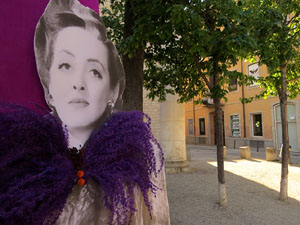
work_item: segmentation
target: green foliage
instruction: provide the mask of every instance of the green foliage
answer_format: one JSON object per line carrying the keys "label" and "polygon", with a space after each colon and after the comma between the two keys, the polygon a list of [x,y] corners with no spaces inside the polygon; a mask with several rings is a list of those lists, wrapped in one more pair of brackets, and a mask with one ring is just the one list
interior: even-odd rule
{"label": "green foliage", "polygon": [[108,30],[108,35],[112,41],[116,43],[119,52],[121,56],[127,55],[131,57],[135,54],[136,50],[141,47],[150,50],[153,43],[165,43],[165,39],[172,35],[172,32],[170,28],[170,24],[165,23],[167,19],[165,16],[165,12],[170,4],[175,1],[155,0],[130,0],[131,8],[134,18],[134,26],[133,33],[125,38],[124,35],[125,0],[99,0],[101,15]]}
{"label": "green foliage", "polygon": [[287,74],[288,79],[287,88],[289,92],[289,97],[291,98],[295,98],[300,92],[300,52],[298,51],[296,56],[293,61],[290,62],[287,67],[287,71],[288,75]]}
{"label": "green foliage", "polygon": [[[283,62],[293,62],[293,58],[297,55],[295,50],[299,44],[298,36],[299,32],[299,1],[246,0],[242,1],[226,0],[207,0],[203,1],[195,0],[131,0],[132,9],[135,16],[134,33],[124,39],[124,10],[125,0],[109,0],[110,8],[103,8],[104,0],[100,0],[101,15],[108,29],[108,35],[116,44],[121,56],[128,55],[129,57],[133,56],[139,47],[143,47],[145,52],[144,86],[150,90],[149,98],[159,97],[163,101],[167,93],[178,93],[181,102],[188,101],[194,97],[205,96],[224,98],[229,90],[227,84],[233,79],[238,78],[239,84],[258,82],[264,88],[263,92],[252,99],[271,95],[277,95],[281,77],[278,71]],[[250,58],[250,53],[255,51],[255,55],[261,58],[260,63],[268,66],[271,75],[265,79],[261,78],[257,81],[243,74],[230,71],[230,67],[234,65],[242,58]],[[289,82],[290,97],[296,96],[299,86],[297,81]],[[288,67],[288,79],[293,80],[297,76],[296,65]],[[289,22],[285,19],[294,11],[294,15]]]}
{"label": "green foliage", "polygon": [[[116,44],[121,56],[128,54],[130,58],[141,45],[145,50],[145,57],[144,86],[151,91],[148,97],[164,100],[166,93],[179,93],[181,102],[188,101],[194,97],[205,96],[224,98],[229,90],[227,84],[233,79],[238,78],[239,85],[245,84],[258,83],[263,87],[263,92],[251,99],[264,97],[271,95],[278,95],[278,90],[281,86],[280,66],[287,64],[287,73],[289,97],[295,97],[299,89],[298,75],[299,71],[299,53],[300,13],[300,0],[279,1],[263,0],[247,0],[243,1],[225,0],[207,0],[203,1],[195,0],[130,0],[135,17],[134,33],[128,37],[124,39],[124,10],[125,0],[109,0],[110,8],[103,7],[104,0],[99,0],[102,17],[108,29],[108,35]],[[253,60],[255,55],[260,57],[260,64],[267,65],[270,75],[257,81],[253,78],[239,73],[230,71],[230,67],[236,64],[241,57]],[[215,76],[220,76],[216,83]]]}
{"label": "green foliage", "polygon": [[161,100],[165,98],[165,94],[172,90],[179,94],[181,102],[187,101],[195,97],[204,97],[208,95],[212,98],[224,98],[228,92],[228,83],[235,78],[239,78],[240,83],[245,82],[245,77],[241,73],[229,71],[230,67],[236,64],[240,58],[246,57],[251,50],[255,48],[255,41],[252,37],[247,20],[247,12],[243,6],[243,1],[229,1],[211,0],[201,1],[192,0],[170,5],[165,12],[166,24],[171,24],[167,27],[169,30],[164,42],[150,43],[146,52],[148,57],[146,61],[145,80],[145,87],[150,90],[149,96],[152,97],[158,96]]}
{"label": "green foliage", "polygon": [[300,76],[299,62],[300,32],[300,1],[298,0],[277,1],[265,0],[248,0],[252,14],[251,19],[256,35],[258,45],[254,55],[259,56],[261,64],[265,64],[268,68],[269,75],[265,78],[261,78],[258,82],[264,90],[260,95],[260,97],[266,97],[269,95],[277,96],[282,90],[282,79],[281,68],[287,67],[287,71],[286,76],[288,81],[287,90],[289,97],[292,98],[296,97],[299,92],[299,83],[296,77]]}
{"label": "green foliage", "polygon": [[104,7],[104,2],[108,2],[104,0],[99,0],[101,15],[101,17],[107,28],[107,30],[108,38],[113,41],[116,45],[120,54],[124,52],[125,47],[123,43],[122,44],[124,25],[124,1],[120,0],[117,1],[113,0],[111,1],[112,3],[109,8]]}

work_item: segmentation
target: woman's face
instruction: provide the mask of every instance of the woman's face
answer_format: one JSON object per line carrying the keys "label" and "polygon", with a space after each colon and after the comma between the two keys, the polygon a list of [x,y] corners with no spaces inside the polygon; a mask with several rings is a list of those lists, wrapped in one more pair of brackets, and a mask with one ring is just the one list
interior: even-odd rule
{"label": "woman's face", "polygon": [[49,91],[52,96],[52,104],[55,108],[61,120],[69,128],[75,128],[79,127],[86,128],[95,128],[95,123],[100,117],[106,109],[107,102],[115,97],[115,91],[110,88],[110,79],[108,69],[108,59],[106,47],[97,39],[98,33],[96,30],[89,31],[78,27],[69,27],[58,32],[54,45],[53,58],[49,76],[50,76]]}

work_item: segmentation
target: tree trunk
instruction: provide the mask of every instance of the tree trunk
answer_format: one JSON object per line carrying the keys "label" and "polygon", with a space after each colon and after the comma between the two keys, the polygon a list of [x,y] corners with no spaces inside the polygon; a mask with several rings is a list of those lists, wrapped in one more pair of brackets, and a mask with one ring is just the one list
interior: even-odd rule
{"label": "tree trunk", "polygon": [[143,49],[139,49],[136,54],[133,58],[128,58],[128,56],[123,57],[123,62],[126,78],[126,84],[123,96],[123,111],[137,110],[142,111],[143,111],[143,71],[144,55],[144,51]]}
{"label": "tree trunk", "polygon": [[289,152],[289,139],[288,134],[287,113],[287,88],[286,73],[286,69],[287,65],[281,67],[282,85],[281,90],[278,90],[280,102],[281,117],[282,125],[282,140],[283,144],[282,153],[282,164],[281,175],[280,192],[279,199],[283,201],[287,201],[288,199],[288,174]]}
{"label": "tree trunk", "polygon": [[222,111],[220,103],[220,98],[214,98],[215,109],[216,119],[215,127],[216,133],[217,154],[218,175],[219,193],[219,204],[224,207],[228,206],[226,187],[225,181],[224,166],[224,160],[223,139],[223,122]]}
{"label": "tree trunk", "polygon": [[[123,64],[125,72],[126,79],[126,83],[125,90],[123,96],[123,111],[136,110],[143,111],[143,76],[144,54],[144,49],[141,45],[136,51],[134,55],[130,59],[127,54],[123,58]],[[133,34],[134,22],[138,16],[134,15],[131,0],[126,0],[125,5],[125,12],[124,35],[124,40]]]}

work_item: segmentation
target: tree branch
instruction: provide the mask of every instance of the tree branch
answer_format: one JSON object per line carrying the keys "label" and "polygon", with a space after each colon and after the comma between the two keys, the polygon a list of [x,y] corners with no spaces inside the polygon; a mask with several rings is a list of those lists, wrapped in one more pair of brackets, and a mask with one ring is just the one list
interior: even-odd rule
{"label": "tree branch", "polygon": [[205,83],[209,88],[209,89],[213,88],[211,87],[211,83],[208,79],[203,73],[201,69],[200,62],[203,62],[204,59],[202,59],[199,63],[199,58],[196,56],[194,56],[196,65],[200,76],[204,81]]}
{"label": "tree branch", "polygon": [[287,22],[287,26],[288,25],[293,22],[293,20],[299,16],[300,14],[300,12],[298,12]]}
{"label": "tree branch", "polygon": [[287,81],[289,82],[295,82],[299,80],[300,78],[300,76],[298,76],[290,80]]}
{"label": "tree branch", "polygon": [[296,32],[292,35],[290,36],[293,37],[294,37],[299,34],[300,30]]}

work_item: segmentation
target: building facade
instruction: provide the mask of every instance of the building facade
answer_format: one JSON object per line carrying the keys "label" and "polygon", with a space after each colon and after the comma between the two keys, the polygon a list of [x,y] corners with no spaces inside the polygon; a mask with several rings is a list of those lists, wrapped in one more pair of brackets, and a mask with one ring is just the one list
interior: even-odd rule
{"label": "building facade", "polygon": [[[278,96],[269,97],[266,99],[259,99],[247,104],[242,104],[240,100],[244,95],[245,98],[254,96],[262,91],[258,85],[245,86],[239,86],[237,81],[232,81],[230,85],[231,90],[226,96],[229,101],[223,103],[222,109],[223,111],[224,137],[224,144],[229,148],[238,148],[247,145],[258,150],[267,147],[273,147],[279,150],[282,142],[281,131],[280,106]],[[186,136],[186,140],[188,144],[194,144],[215,145],[214,117],[215,118],[213,103],[212,99],[207,99],[205,104],[194,105],[192,101],[185,104]],[[289,139],[292,151],[296,152],[300,152],[300,118],[299,109],[300,97],[298,96],[294,99],[289,99],[287,108],[288,120]],[[249,63],[241,61],[231,70],[236,70],[256,77],[267,75],[267,70],[265,66],[259,66],[258,63]]]}

